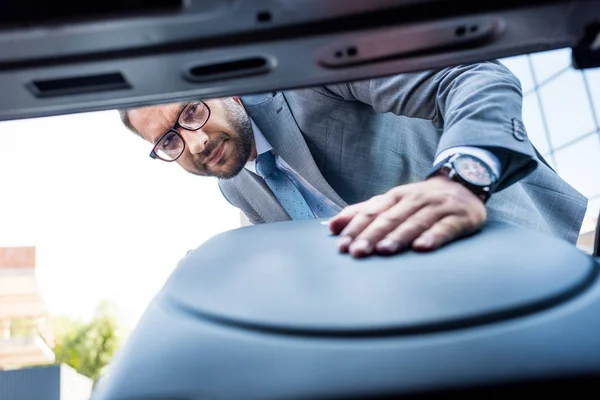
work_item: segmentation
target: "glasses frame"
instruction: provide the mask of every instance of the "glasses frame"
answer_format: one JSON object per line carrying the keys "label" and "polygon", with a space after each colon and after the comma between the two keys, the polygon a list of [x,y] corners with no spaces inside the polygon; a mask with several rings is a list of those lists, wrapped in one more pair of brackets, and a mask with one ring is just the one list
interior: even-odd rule
{"label": "glasses frame", "polygon": [[[149,155],[153,159],[158,159],[165,162],[171,162],[175,161],[180,158],[184,151],[186,147],[186,143],[182,135],[178,131],[178,127],[192,132],[197,131],[203,128],[211,117],[211,110],[209,106],[203,100],[198,101],[203,104],[206,108],[208,112],[206,119],[199,127],[194,129],[187,127],[179,123],[182,114],[185,110],[192,102],[185,103],[179,112],[176,120],[172,127],[165,132],[157,141],[153,147]],[[173,133],[178,136],[181,140],[183,144],[181,151],[178,156],[171,159],[167,159],[163,158],[158,154],[157,149],[158,144],[162,141],[164,137],[171,133]]]}

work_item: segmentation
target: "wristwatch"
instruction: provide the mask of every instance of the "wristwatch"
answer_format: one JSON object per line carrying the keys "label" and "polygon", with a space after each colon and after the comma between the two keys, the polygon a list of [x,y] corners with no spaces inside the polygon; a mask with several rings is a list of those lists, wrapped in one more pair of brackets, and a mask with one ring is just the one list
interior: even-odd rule
{"label": "wristwatch", "polygon": [[446,159],[437,170],[434,175],[441,174],[465,186],[481,199],[485,204],[494,190],[497,178],[491,168],[483,161],[478,157],[468,154],[457,153]]}

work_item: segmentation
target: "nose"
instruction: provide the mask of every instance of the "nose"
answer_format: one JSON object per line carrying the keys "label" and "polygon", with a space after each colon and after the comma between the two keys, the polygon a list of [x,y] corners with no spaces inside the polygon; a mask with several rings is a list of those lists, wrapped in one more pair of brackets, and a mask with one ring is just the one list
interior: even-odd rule
{"label": "nose", "polygon": [[197,131],[192,131],[182,130],[181,134],[184,136],[184,139],[189,149],[192,154],[199,154],[203,152],[206,147],[208,143],[209,139],[205,132],[201,129]]}

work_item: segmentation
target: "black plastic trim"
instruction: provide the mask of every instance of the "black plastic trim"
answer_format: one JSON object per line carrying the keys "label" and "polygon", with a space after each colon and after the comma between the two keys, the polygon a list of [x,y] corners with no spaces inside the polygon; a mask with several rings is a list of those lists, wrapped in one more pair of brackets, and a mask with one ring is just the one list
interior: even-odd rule
{"label": "black plastic trim", "polygon": [[90,93],[104,91],[108,91],[126,89],[132,88],[121,72],[112,72],[101,74],[69,77],[54,79],[35,80],[27,85],[28,89],[37,97],[44,98]]}
{"label": "black plastic trim", "polygon": [[274,63],[265,57],[259,56],[215,62],[207,64],[196,64],[187,68],[184,73],[184,78],[189,81],[196,83],[235,78],[240,77],[267,73],[274,69]]}

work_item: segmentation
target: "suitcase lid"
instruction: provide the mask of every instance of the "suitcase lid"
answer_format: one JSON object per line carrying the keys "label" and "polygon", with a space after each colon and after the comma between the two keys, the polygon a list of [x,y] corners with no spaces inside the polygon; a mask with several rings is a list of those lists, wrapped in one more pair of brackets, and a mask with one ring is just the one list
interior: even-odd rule
{"label": "suitcase lid", "polygon": [[430,253],[407,252],[391,257],[377,256],[361,259],[338,253],[334,238],[319,220],[283,222],[246,227],[223,233],[210,239],[185,257],[168,280],[161,294],[167,296],[174,306],[197,317],[245,328],[308,335],[362,335],[411,334],[461,328],[513,318],[548,308],[575,295],[592,282],[598,271],[591,258],[569,243],[541,233],[506,224],[489,222],[481,232]]}

